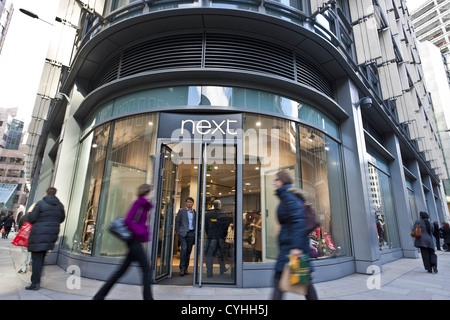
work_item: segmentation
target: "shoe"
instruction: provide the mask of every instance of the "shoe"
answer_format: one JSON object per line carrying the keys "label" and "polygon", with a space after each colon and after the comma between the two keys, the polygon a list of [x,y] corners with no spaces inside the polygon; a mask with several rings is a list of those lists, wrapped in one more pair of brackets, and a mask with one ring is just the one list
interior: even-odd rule
{"label": "shoe", "polygon": [[221,275],[225,273],[230,269],[228,268],[223,269],[225,270],[220,271],[220,273]]}
{"label": "shoe", "polygon": [[20,269],[19,268],[18,273],[26,273],[26,270]]}
{"label": "shoe", "polygon": [[180,276],[184,276],[186,274],[184,270],[180,272]]}
{"label": "shoe", "polygon": [[26,290],[39,290],[40,286],[39,284],[32,284],[29,286],[25,287]]}
{"label": "shoe", "polygon": [[436,266],[433,266],[433,269],[434,273],[438,273],[438,270]]}

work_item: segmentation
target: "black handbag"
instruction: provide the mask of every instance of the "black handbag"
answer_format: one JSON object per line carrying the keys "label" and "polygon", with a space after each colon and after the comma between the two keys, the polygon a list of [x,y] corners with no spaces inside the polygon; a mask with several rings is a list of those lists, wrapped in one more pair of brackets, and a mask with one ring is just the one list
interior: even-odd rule
{"label": "black handbag", "polygon": [[124,219],[125,218],[117,218],[113,220],[112,220],[109,227],[109,230],[113,235],[122,240],[125,241],[130,240],[133,235],[133,234],[128,228],[125,224]]}
{"label": "black handbag", "polygon": [[[109,228],[109,231],[115,236],[120,239],[124,241],[127,241],[131,239],[133,235],[132,230],[131,232],[123,220],[125,220],[122,216],[111,221]],[[143,210],[142,208],[139,208],[139,216],[137,213],[133,219],[134,223],[135,222],[139,220]]]}

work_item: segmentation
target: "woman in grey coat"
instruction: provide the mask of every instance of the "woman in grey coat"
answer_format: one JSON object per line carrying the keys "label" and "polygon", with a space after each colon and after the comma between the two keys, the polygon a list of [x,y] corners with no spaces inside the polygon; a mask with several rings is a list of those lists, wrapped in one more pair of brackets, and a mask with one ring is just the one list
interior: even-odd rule
{"label": "woman in grey coat", "polygon": [[421,211],[420,214],[420,219],[415,221],[413,228],[413,230],[418,223],[420,225],[422,232],[422,236],[419,238],[415,238],[414,246],[420,249],[423,262],[425,269],[430,273],[434,272],[437,273],[437,256],[435,253],[435,242],[433,238],[433,231],[434,227],[429,221],[429,215],[425,212]]}

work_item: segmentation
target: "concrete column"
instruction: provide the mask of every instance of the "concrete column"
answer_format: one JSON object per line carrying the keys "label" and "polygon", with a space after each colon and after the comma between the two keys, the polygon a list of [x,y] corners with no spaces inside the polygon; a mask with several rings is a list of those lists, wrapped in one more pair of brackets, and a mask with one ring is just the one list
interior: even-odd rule
{"label": "concrete column", "polygon": [[350,80],[347,79],[337,80],[337,95],[339,105],[351,116],[341,124],[344,172],[344,177],[347,188],[347,198],[350,228],[356,272],[361,273],[368,273],[368,267],[372,265],[376,265],[381,269],[380,251],[378,245],[376,224],[371,211],[370,204],[368,166],[366,158],[366,147],[361,112],[360,108],[356,108],[354,105],[360,98],[357,89]]}
{"label": "concrete column", "polygon": [[398,138],[393,134],[386,138],[386,149],[393,155],[395,159],[389,163],[389,169],[391,177],[392,194],[397,221],[400,239],[404,257],[413,258],[418,258],[418,252],[413,244],[413,240],[410,235],[411,231],[411,211],[407,189],[402,157]]}

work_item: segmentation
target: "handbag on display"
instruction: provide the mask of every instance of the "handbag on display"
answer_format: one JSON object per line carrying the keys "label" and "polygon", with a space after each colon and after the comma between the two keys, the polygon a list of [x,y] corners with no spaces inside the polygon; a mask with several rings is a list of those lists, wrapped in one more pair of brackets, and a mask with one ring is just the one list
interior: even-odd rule
{"label": "handbag on display", "polygon": [[420,224],[416,224],[416,225],[414,229],[411,233],[411,236],[415,238],[421,238],[422,234],[422,230],[420,226]]}
{"label": "handbag on display", "polygon": [[29,236],[32,226],[32,224],[25,222],[22,226],[17,234],[11,243],[16,246],[19,246],[28,247],[28,240]]}

